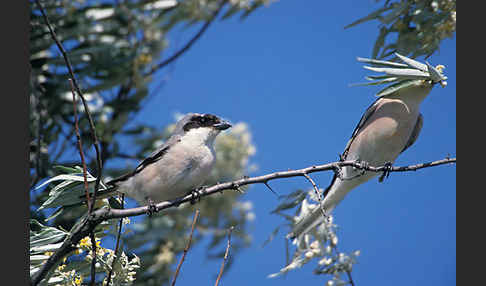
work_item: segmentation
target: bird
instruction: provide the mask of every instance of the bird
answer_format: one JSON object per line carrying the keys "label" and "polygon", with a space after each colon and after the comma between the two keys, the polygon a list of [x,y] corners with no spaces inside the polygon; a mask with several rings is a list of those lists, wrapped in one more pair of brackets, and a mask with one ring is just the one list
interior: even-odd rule
{"label": "bird", "polygon": [[101,190],[96,194],[98,198],[106,197],[115,192],[123,194],[136,200],[140,205],[154,207],[156,203],[164,201],[173,200],[189,193],[201,186],[206,180],[210,174],[215,162],[214,141],[220,132],[231,127],[230,123],[212,114],[188,113],[177,122],[173,133],[165,143],[143,160],[132,171],[106,182],[107,189]]}
{"label": "bird", "polygon": [[[379,96],[365,111],[347,143],[343,153],[340,157],[340,161],[351,160],[360,161],[375,167],[384,166],[390,167],[397,157],[415,143],[421,131],[424,119],[420,111],[420,105],[429,94],[436,83],[440,83],[445,88],[447,78],[442,73],[444,66],[440,65],[433,67],[427,62],[425,64],[399,54],[395,53],[396,57],[403,62],[395,62],[357,57],[358,61],[373,65],[363,67],[374,72],[384,72],[385,75],[365,77],[366,79],[379,81],[357,85],[390,84],[375,95]],[[350,166],[342,167],[341,172],[335,173],[330,184],[323,192],[319,207],[316,207],[297,221],[286,237],[292,239],[301,237],[322,222],[345,197],[351,190],[377,176],[378,172],[364,171]],[[388,174],[384,173],[379,179],[380,183]]]}

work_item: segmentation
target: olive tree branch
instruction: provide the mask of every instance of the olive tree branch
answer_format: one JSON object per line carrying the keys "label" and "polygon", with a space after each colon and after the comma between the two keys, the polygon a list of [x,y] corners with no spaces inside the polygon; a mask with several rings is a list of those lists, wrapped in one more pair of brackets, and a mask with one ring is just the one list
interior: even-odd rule
{"label": "olive tree branch", "polygon": [[[281,171],[254,177],[246,177],[242,179],[224,183],[220,183],[203,189],[198,192],[200,197],[212,195],[227,190],[237,190],[240,186],[255,184],[264,184],[271,180],[294,177],[301,177],[305,174],[326,171],[330,171],[339,172],[342,167],[352,167],[363,170],[373,172],[407,172],[447,164],[456,163],[456,158],[445,158],[445,159],[413,165],[396,167],[382,166],[374,167],[365,162],[349,160],[311,166],[306,168],[295,170]],[[75,245],[83,238],[89,234],[97,225],[106,220],[147,214],[149,207],[145,206],[127,209],[112,209],[106,206],[92,212],[82,219],[73,229],[68,238],[64,241],[62,246],[48,259],[40,270],[36,273],[32,279],[32,285],[37,285],[45,276],[49,270],[61,259],[75,249]],[[173,207],[177,207],[183,203],[194,201],[194,194],[190,194],[174,200],[157,203],[156,206],[159,211]]]}
{"label": "olive tree branch", "polygon": [[225,264],[228,258],[229,252],[230,246],[231,248],[231,235],[234,228],[234,226],[231,226],[228,231],[228,236],[227,245],[223,259],[220,269],[219,273],[215,282],[215,286],[218,286],[224,270]]}
{"label": "olive tree branch", "polygon": [[102,165],[101,156],[98,137],[97,138],[94,122],[83,94],[78,84],[74,74],[72,66],[65,49],[58,39],[56,34],[46,14],[44,9],[39,0],[35,0],[36,4],[37,4],[47,26],[52,38],[60,51],[63,57],[71,79],[75,89],[82,101],[85,112],[86,112],[89,123],[91,135],[92,135],[97,159],[97,178],[95,184],[95,191],[92,198],[92,204],[89,204],[90,208],[89,209],[90,213],[92,211],[92,207],[96,199],[96,191],[98,190],[100,183],[102,169]]}
{"label": "olive tree branch", "polygon": [[174,286],[176,282],[180,269],[183,263],[191,245],[192,239],[192,238],[197,220],[199,215],[199,209],[196,209],[193,219],[191,230],[188,241],[185,248],[184,247],[183,253],[177,267],[172,281],[171,286]]}
{"label": "olive tree branch", "polygon": [[209,27],[214,20],[227,2],[226,0],[222,0],[218,7],[195,35],[180,49],[171,56],[153,67],[144,75],[145,77],[150,76],[160,69],[166,66],[174,61],[191,48],[194,43],[200,38]]}

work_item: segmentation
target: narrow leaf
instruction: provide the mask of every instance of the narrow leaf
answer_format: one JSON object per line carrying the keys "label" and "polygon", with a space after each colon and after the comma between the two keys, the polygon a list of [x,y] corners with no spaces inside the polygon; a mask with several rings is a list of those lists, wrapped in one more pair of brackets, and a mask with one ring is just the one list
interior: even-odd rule
{"label": "narrow leaf", "polygon": [[376,65],[380,66],[395,67],[401,68],[405,68],[408,66],[405,64],[388,61],[379,60],[366,58],[357,57],[358,62],[362,62]]}
{"label": "narrow leaf", "polygon": [[426,62],[428,70],[429,73],[433,82],[439,82],[447,79],[447,77],[443,76],[436,68],[432,66],[427,62]]}
{"label": "narrow leaf", "polygon": [[364,68],[372,71],[379,72],[383,72],[390,75],[400,77],[404,77],[420,79],[426,79],[430,78],[430,75],[426,72],[414,69],[391,68],[380,68],[374,67],[364,66]]}
{"label": "narrow leaf", "polygon": [[395,53],[395,55],[408,65],[413,68],[426,72],[428,71],[427,67],[428,66],[424,64],[407,57],[404,56],[397,53]]}
{"label": "narrow leaf", "polygon": [[389,95],[401,89],[420,84],[421,80],[406,79],[408,80],[404,80],[392,85],[388,86],[380,91],[376,94],[377,97],[381,97]]}
{"label": "narrow leaf", "polygon": [[384,84],[396,81],[399,79],[396,77],[390,77],[379,81],[370,82],[362,83],[360,83],[350,84],[351,87],[358,86],[366,86],[377,85]]}
{"label": "narrow leaf", "polygon": [[393,8],[393,6],[388,6],[390,7],[385,7],[377,10],[364,17],[359,19],[355,21],[350,24],[347,25],[343,28],[346,29],[352,27],[364,22],[376,19],[380,17],[382,13]]}

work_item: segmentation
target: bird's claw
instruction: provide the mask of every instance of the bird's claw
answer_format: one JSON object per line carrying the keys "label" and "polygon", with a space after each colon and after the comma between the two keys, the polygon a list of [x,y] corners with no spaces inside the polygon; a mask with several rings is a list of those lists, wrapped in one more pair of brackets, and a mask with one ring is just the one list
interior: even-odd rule
{"label": "bird's claw", "polygon": [[190,202],[192,206],[193,205],[197,202],[200,202],[201,198],[201,191],[202,191],[207,187],[205,186],[201,186],[203,187],[199,187],[191,191],[191,198]]}
{"label": "bird's claw", "polygon": [[383,182],[384,179],[389,177],[392,167],[392,162],[388,161],[384,163],[384,170],[382,174],[379,178],[379,182]]}
{"label": "bird's claw", "polygon": [[356,161],[360,167],[362,173],[364,173],[369,166],[370,166],[369,162],[361,160],[362,159],[359,159]]}
{"label": "bird's claw", "polygon": [[159,211],[156,205],[152,199],[148,198],[147,200],[148,204],[147,214],[150,218],[154,213],[157,213]]}

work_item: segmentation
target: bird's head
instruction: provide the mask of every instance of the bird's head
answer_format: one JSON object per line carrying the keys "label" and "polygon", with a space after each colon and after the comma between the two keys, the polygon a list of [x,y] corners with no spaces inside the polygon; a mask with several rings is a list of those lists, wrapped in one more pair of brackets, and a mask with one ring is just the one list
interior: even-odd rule
{"label": "bird's head", "polygon": [[403,91],[407,90],[414,87],[424,88],[430,91],[430,89],[438,82],[443,88],[447,85],[446,81],[447,77],[443,75],[444,65],[439,65],[434,67],[427,62],[425,64],[399,54],[395,52],[395,55],[400,62],[387,61],[357,57],[357,60],[371,65],[373,66],[364,66],[364,68],[375,72],[385,73],[384,75],[368,76],[364,78],[373,82],[358,84],[356,85],[376,85],[387,84],[387,86],[376,94],[378,97],[399,95]]}
{"label": "bird's head", "polygon": [[215,115],[209,114],[189,113],[177,122],[174,133],[182,135],[189,138],[206,143],[210,143],[212,144],[217,135],[222,131],[227,129],[231,127],[231,124]]}

